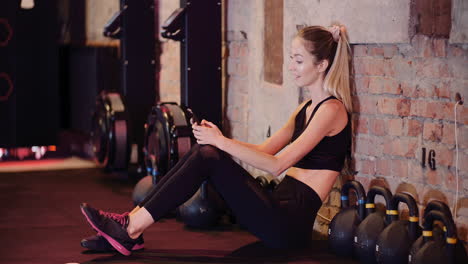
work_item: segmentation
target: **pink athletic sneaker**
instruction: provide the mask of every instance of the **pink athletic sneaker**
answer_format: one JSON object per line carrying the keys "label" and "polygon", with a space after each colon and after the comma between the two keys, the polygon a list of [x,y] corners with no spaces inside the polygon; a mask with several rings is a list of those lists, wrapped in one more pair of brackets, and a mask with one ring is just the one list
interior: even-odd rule
{"label": "pink athletic sneaker", "polygon": [[92,227],[104,238],[118,251],[122,254],[127,256],[131,255],[131,252],[139,240],[130,238],[127,232],[127,227],[129,222],[129,218],[128,213],[121,214],[109,213],[98,210],[93,208],[84,202],[80,207],[82,212]]}

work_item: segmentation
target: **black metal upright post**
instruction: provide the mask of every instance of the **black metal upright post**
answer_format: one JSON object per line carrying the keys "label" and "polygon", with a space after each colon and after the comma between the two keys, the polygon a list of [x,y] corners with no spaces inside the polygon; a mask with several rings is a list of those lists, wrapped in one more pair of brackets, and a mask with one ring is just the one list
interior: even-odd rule
{"label": "black metal upright post", "polygon": [[181,0],[181,6],[186,8],[184,23],[183,27],[184,37],[181,43],[181,104],[190,107],[201,118],[206,119],[216,124],[221,128],[222,120],[222,98],[221,75],[221,40],[222,22],[221,17],[222,7],[221,0]]}
{"label": "black metal upright post", "polygon": [[154,28],[155,19],[154,0],[121,0],[121,10],[125,9],[122,19],[122,36],[121,40],[122,64],[122,91],[125,97],[130,115],[131,123],[131,135],[134,143],[138,144],[138,150],[139,164],[143,159],[142,151],[144,134],[144,125],[148,114],[156,101],[155,72],[155,67],[157,63],[155,56],[155,33]]}

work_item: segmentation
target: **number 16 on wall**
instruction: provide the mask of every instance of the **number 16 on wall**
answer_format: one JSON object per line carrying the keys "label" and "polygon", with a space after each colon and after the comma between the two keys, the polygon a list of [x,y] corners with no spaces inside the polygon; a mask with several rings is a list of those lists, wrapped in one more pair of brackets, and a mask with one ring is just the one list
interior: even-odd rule
{"label": "number 16 on wall", "polygon": [[[436,155],[434,150],[429,150],[427,157],[427,163],[430,168],[430,169],[435,170],[436,168],[436,164],[435,157]],[[422,158],[421,165],[424,169],[426,166],[426,148],[423,147],[422,150]]]}

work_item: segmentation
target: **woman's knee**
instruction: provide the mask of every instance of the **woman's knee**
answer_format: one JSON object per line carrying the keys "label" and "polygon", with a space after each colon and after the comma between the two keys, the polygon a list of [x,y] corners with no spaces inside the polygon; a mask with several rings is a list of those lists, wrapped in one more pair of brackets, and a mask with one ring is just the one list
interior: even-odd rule
{"label": "woman's knee", "polygon": [[199,145],[198,150],[203,159],[208,160],[220,160],[223,156],[223,152],[217,148],[213,146],[209,145]]}

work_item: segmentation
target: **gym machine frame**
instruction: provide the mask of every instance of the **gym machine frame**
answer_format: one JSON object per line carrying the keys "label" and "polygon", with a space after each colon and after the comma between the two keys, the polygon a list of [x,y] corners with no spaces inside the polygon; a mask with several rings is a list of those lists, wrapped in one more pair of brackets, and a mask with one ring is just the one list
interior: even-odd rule
{"label": "gym machine frame", "polygon": [[120,11],[115,14],[105,26],[103,34],[107,37],[120,39],[121,55],[122,86],[112,91],[102,91],[96,101],[96,111],[93,117],[93,128],[92,135],[94,151],[96,155],[96,161],[103,167],[109,170],[128,170],[133,143],[137,145],[138,168],[143,167],[144,127],[146,120],[146,116],[155,102],[156,92],[155,74],[156,56],[156,43],[154,35],[154,0],[133,1],[129,0],[120,0]]}

